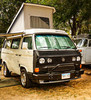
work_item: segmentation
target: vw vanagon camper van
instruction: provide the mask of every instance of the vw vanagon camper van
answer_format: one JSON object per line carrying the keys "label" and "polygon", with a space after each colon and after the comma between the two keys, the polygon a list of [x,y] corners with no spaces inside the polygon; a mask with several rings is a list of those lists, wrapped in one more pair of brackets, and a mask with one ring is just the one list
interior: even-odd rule
{"label": "vw vanagon camper van", "polygon": [[69,81],[75,79],[80,78],[84,71],[81,68],[81,56],[80,52],[76,49],[76,47],[72,41],[69,37],[66,32],[60,30],[48,29],[28,29],[30,30],[25,30],[21,32],[18,32],[17,35],[11,34],[7,34],[7,37],[5,41],[2,49],[1,56],[4,68],[3,74],[5,75],[3,76],[10,76],[12,71],[14,73],[15,73],[21,76],[21,82],[22,86],[27,88],[28,87],[32,86],[33,83],[43,84],[54,83]]}
{"label": "vw vanagon camper van", "polygon": [[82,59],[81,63],[84,65],[91,65],[91,52],[90,54],[91,50],[91,35],[81,35],[83,36],[78,36],[75,41],[77,41],[77,47],[78,49],[81,53],[82,57]]}

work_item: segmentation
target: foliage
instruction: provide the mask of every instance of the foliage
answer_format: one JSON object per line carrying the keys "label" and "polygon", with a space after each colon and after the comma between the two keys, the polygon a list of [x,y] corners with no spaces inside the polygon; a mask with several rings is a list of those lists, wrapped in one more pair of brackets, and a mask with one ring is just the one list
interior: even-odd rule
{"label": "foliage", "polygon": [[24,2],[33,3],[46,5],[55,7],[56,9],[56,13],[54,15],[54,27],[58,29],[62,29],[68,31],[72,30],[71,31],[72,35],[78,34],[86,32],[89,32],[91,27],[91,0],[16,0],[18,1],[14,0],[1,0],[0,3],[0,33],[5,33],[8,28],[16,13],[20,7],[23,1]]}
{"label": "foliage", "polygon": [[6,31],[8,28],[16,13],[20,7],[23,1],[24,2],[26,1],[24,0],[16,0],[18,1],[14,0],[4,0],[0,1],[0,33],[2,33],[6,32]]}

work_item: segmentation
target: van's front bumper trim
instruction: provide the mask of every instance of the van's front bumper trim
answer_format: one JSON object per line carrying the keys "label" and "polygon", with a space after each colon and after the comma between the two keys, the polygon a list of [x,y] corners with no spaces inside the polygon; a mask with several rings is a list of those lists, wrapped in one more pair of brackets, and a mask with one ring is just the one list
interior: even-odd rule
{"label": "van's front bumper trim", "polygon": [[39,81],[39,84],[46,84],[55,83],[68,82],[71,80],[74,80],[82,77],[77,77],[79,78],[69,79],[63,80],[53,81],[49,81],[47,82],[43,81]]}
{"label": "van's front bumper trim", "polygon": [[69,72],[64,72],[66,73],[70,73],[71,77],[70,75],[70,78],[66,79],[62,79],[61,76],[63,73],[52,73],[38,74],[34,74],[30,73],[32,74],[28,73],[28,74],[31,80],[40,84],[56,83],[63,82],[64,82],[72,80],[77,79],[81,77],[81,74],[85,73],[83,72],[85,71],[81,69],[78,71],[73,70]]}

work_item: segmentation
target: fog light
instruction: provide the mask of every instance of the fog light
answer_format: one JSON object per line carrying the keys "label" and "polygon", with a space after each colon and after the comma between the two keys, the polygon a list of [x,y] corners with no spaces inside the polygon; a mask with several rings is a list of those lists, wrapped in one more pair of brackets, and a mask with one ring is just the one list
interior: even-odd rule
{"label": "fog light", "polygon": [[39,72],[39,68],[35,68],[35,72]]}
{"label": "fog light", "polygon": [[52,59],[50,58],[48,58],[47,61],[48,63],[52,63]]}
{"label": "fog light", "polygon": [[72,61],[76,61],[76,57],[72,57]]}

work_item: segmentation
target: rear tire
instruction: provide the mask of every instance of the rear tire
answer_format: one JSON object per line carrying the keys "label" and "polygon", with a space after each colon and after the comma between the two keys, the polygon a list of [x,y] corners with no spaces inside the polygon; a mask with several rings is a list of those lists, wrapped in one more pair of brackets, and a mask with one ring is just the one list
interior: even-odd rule
{"label": "rear tire", "polygon": [[20,77],[21,81],[21,85],[25,88],[28,88],[32,86],[32,84],[31,79],[30,81],[26,70],[25,69],[21,69],[21,79]]}
{"label": "rear tire", "polygon": [[7,65],[5,63],[3,66],[3,75],[6,77],[10,77],[11,75],[11,73],[7,67]]}

